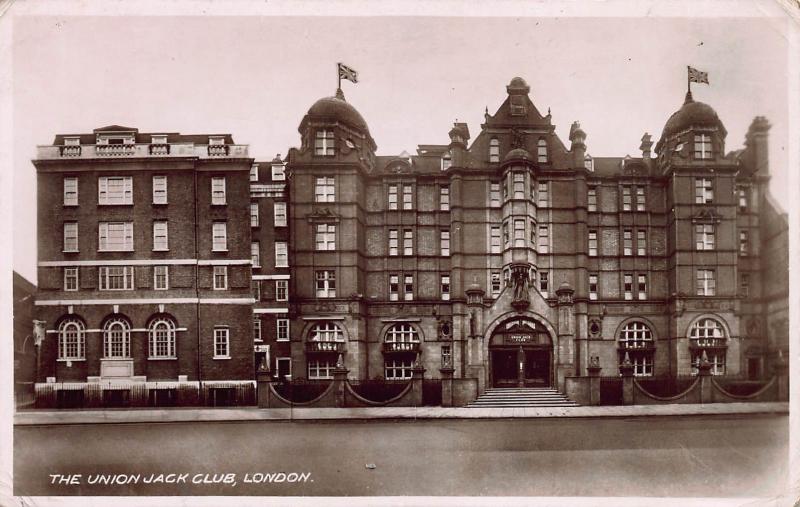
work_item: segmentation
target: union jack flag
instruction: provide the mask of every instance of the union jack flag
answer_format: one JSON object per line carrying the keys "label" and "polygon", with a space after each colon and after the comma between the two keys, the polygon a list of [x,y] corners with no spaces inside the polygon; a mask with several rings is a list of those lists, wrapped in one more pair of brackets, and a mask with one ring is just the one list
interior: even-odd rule
{"label": "union jack flag", "polygon": [[688,76],[689,82],[692,82],[709,84],[708,73],[700,71],[688,65]]}
{"label": "union jack flag", "polygon": [[358,75],[357,71],[341,63],[338,63],[338,70],[340,79],[346,79],[351,81],[354,83],[358,83],[357,76]]}

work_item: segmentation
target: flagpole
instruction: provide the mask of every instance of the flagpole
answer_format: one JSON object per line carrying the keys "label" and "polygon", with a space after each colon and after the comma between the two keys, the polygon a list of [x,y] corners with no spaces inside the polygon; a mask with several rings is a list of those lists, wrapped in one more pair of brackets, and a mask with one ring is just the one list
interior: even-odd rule
{"label": "flagpole", "polygon": [[689,72],[690,66],[687,65],[687,94],[691,94],[691,90],[690,85],[691,81],[690,76],[690,70]]}
{"label": "flagpole", "polygon": [[341,63],[339,61],[337,64],[337,74],[338,78],[337,89],[341,89],[341,76],[340,67]]}

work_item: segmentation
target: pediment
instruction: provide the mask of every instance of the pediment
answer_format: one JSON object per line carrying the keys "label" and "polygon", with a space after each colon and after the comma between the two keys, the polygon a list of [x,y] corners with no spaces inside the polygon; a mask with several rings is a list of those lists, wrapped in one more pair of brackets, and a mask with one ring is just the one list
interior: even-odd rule
{"label": "pediment", "polygon": [[310,222],[337,222],[340,220],[341,216],[334,211],[327,207],[322,208],[316,208],[310,213],[306,215],[306,219]]}
{"label": "pediment", "polygon": [[717,223],[721,222],[722,217],[717,213],[715,209],[711,208],[705,208],[697,212],[692,218],[692,223]]}

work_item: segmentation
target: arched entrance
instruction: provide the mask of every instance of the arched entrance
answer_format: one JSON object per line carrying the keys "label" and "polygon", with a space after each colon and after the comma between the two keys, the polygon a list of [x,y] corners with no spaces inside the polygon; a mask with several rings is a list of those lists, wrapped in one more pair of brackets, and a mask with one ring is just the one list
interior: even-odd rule
{"label": "arched entrance", "polygon": [[547,330],[541,323],[526,317],[515,317],[499,324],[492,334],[489,345],[489,360],[490,380],[492,387],[544,387],[553,385],[553,348],[551,338]]}

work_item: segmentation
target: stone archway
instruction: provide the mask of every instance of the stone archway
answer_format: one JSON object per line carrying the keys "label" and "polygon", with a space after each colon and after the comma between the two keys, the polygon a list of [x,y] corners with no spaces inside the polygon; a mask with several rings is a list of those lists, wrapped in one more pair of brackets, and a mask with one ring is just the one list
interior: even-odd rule
{"label": "stone archway", "polygon": [[488,348],[487,355],[489,370],[488,385],[498,388],[507,387],[549,387],[554,385],[554,351],[552,334],[543,322],[530,316],[522,315],[513,315],[501,320],[489,328]]}

